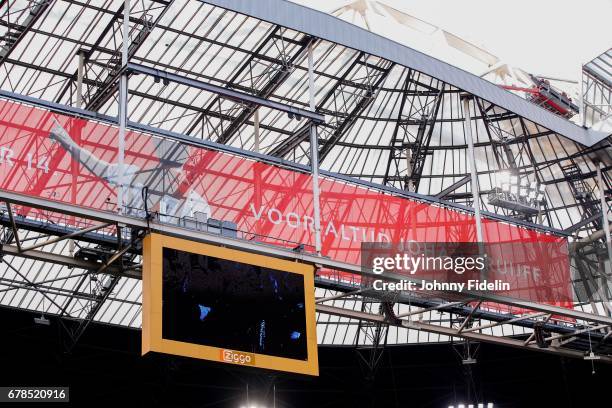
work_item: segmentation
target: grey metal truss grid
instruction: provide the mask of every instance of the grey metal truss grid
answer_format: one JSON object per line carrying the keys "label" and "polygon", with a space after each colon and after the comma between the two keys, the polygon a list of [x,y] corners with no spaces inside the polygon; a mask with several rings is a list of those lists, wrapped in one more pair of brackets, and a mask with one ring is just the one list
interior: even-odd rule
{"label": "grey metal truss grid", "polygon": [[[472,205],[466,160],[465,119],[460,97],[465,90],[475,93],[470,105],[482,209],[513,219],[519,215],[490,205],[487,196],[495,182],[495,173],[507,169],[546,186],[546,203],[541,219],[525,220],[567,232],[578,240],[592,235],[601,229],[599,195],[595,180],[597,160],[604,163],[605,196],[610,196],[612,160],[609,137],[595,143],[578,144],[574,126],[481,80],[468,77],[435,60],[419,57],[420,65],[406,64],[382,38],[361,31],[350,40],[335,37],[341,28],[357,34],[354,28],[302,7],[278,0],[279,13],[263,8],[249,16],[229,9],[247,10],[246,2],[234,2],[226,8],[198,0],[133,0],[130,12],[130,63],[300,109],[308,109],[307,45],[314,46],[315,109],[326,119],[319,127],[319,153],[321,170],[375,185],[444,200],[450,205]],[[123,0],[0,0],[0,90],[73,107],[77,105],[77,76],[79,52],[85,56],[83,107],[110,120],[118,114],[118,78],[123,69],[119,58],[122,40]],[[181,82],[156,80],[155,76],[129,72],[129,120],[132,125],[254,152],[255,110],[258,116],[259,152],[270,160],[283,160],[299,167],[309,164],[309,144],[306,120],[290,119],[286,113],[266,106],[257,107]],[[87,317],[85,305],[100,286],[76,275],[86,271],[7,255],[0,269],[0,304],[56,313],[59,304],[71,318]],[[114,282],[112,291],[93,320],[133,327],[139,327],[140,282],[124,275]],[[598,301],[586,288],[593,279],[606,280],[591,252],[573,266],[576,276],[577,308],[592,312]],[[323,344],[352,344],[352,328],[321,313],[319,333]],[[429,341],[402,328],[390,330],[389,342]],[[336,28],[299,29],[301,12],[305,19],[320,18],[320,25],[339,24]],[[519,335],[524,330],[498,326],[495,333],[502,335]],[[50,248],[50,252],[66,255],[65,240]],[[431,313],[425,319],[452,319],[452,313]],[[37,242],[36,233],[20,228],[23,238]],[[297,14],[280,22],[275,18],[287,9]],[[317,293],[324,297],[340,293],[336,290],[320,288]],[[362,311],[359,298],[349,307]],[[595,255],[602,248],[596,240]],[[375,51],[376,44],[387,44]]]}

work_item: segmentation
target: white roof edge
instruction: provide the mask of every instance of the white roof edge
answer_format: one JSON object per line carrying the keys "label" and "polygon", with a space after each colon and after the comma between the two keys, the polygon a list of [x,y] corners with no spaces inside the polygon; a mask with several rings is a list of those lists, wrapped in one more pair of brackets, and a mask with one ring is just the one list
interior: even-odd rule
{"label": "white roof edge", "polygon": [[454,86],[473,95],[477,96],[576,142],[589,147],[608,137],[607,133],[581,127],[493,84],[475,75],[447,63],[325,13],[285,0],[199,0],[206,3],[246,15],[354,49],[368,53],[416,70]]}

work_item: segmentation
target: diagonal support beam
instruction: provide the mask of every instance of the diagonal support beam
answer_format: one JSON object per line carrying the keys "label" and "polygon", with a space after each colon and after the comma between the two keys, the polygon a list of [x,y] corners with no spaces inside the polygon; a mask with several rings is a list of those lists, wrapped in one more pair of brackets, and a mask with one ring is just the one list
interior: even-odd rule
{"label": "diagonal support beam", "polygon": [[[96,271],[100,269],[101,265],[100,263],[91,262],[79,259],[73,257],[35,250],[24,252],[19,251],[15,246],[7,245],[2,245],[1,252],[4,256],[10,256],[19,257],[36,261],[46,262],[69,267],[81,269],[89,271]],[[136,279],[141,279],[141,273],[129,269],[123,272],[116,265],[108,265],[104,271],[105,274],[118,275]]]}
{"label": "diagonal support beam", "polygon": [[397,318],[407,317],[415,315],[422,314],[427,312],[434,311],[457,306],[462,306],[471,301],[471,299],[463,301],[457,302],[453,302],[445,303],[431,307],[422,309],[416,311],[412,311],[399,314],[396,315]]}
{"label": "diagonal support beam", "polygon": [[467,324],[471,322],[472,317],[474,314],[479,308],[483,301],[479,301],[476,306],[474,306],[470,313],[468,315],[463,321],[458,329],[458,333],[460,333],[466,328]]}
{"label": "diagonal support beam", "polygon": [[312,121],[318,124],[325,121],[325,116],[312,111],[273,101],[246,93],[230,89],[220,86],[182,76],[161,70],[133,63],[127,63],[127,70],[133,72],[148,75],[184,85],[190,87],[202,90],[222,96],[224,98],[257,106],[260,106],[299,116]]}
{"label": "diagonal support beam", "polygon": [[522,321],[524,320],[533,319],[546,315],[547,313],[539,312],[537,313],[527,314],[522,316],[502,321],[486,324],[481,325],[463,329],[462,332],[478,331],[499,326],[500,325],[509,324]]}
{"label": "diagonal support beam", "polygon": [[8,213],[11,226],[16,244],[20,252],[21,250],[21,243],[19,238],[18,231],[15,221],[10,202],[6,202],[6,205]]}
{"label": "diagonal support beam", "polygon": [[449,194],[457,189],[462,186],[470,182],[471,178],[471,176],[467,176],[454,183],[437,194],[433,197],[439,198],[443,198],[449,195]]}
{"label": "diagonal support beam", "polygon": [[22,252],[26,252],[32,250],[45,246],[59,242],[66,239],[77,237],[84,234],[101,229],[105,228],[113,224],[110,223],[105,223],[103,224],[95,225],[91,227],[75,231],[71,233],[61,236],[55,237],[43,242],[21,249]]}

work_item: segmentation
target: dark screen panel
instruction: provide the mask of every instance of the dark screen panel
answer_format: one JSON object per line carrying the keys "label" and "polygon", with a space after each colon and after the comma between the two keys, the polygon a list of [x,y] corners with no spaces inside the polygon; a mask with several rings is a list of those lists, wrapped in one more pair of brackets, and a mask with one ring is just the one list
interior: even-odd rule
{"label": "dark screen panel", "polygon": [[163,247],[163,281],[162,334],[165,339],[248,352],[302,360],[307,360],[306,321],[304,306],[304,279],[302,275]]}

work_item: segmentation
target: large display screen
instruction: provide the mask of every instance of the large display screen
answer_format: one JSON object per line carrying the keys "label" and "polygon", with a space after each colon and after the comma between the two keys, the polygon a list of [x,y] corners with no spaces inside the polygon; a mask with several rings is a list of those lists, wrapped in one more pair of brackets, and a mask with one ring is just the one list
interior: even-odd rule
{"label": "large display screen", "polygon": [[145,239],[143,282],[143,353],[154,351],[243,365],[316,375],[318,370],[315,332],[313,270],[312,266],[156,234],[152,234]]}
{"label": "large display screen", "polygon": [[192,343],[220,347],[226,347],[236,350],[306,360],[308,356],[306,345],[306,317],[304,311],[304,276],[299,274],[168,248],[163,248],[163,307],[162,328],[163,338]]}

